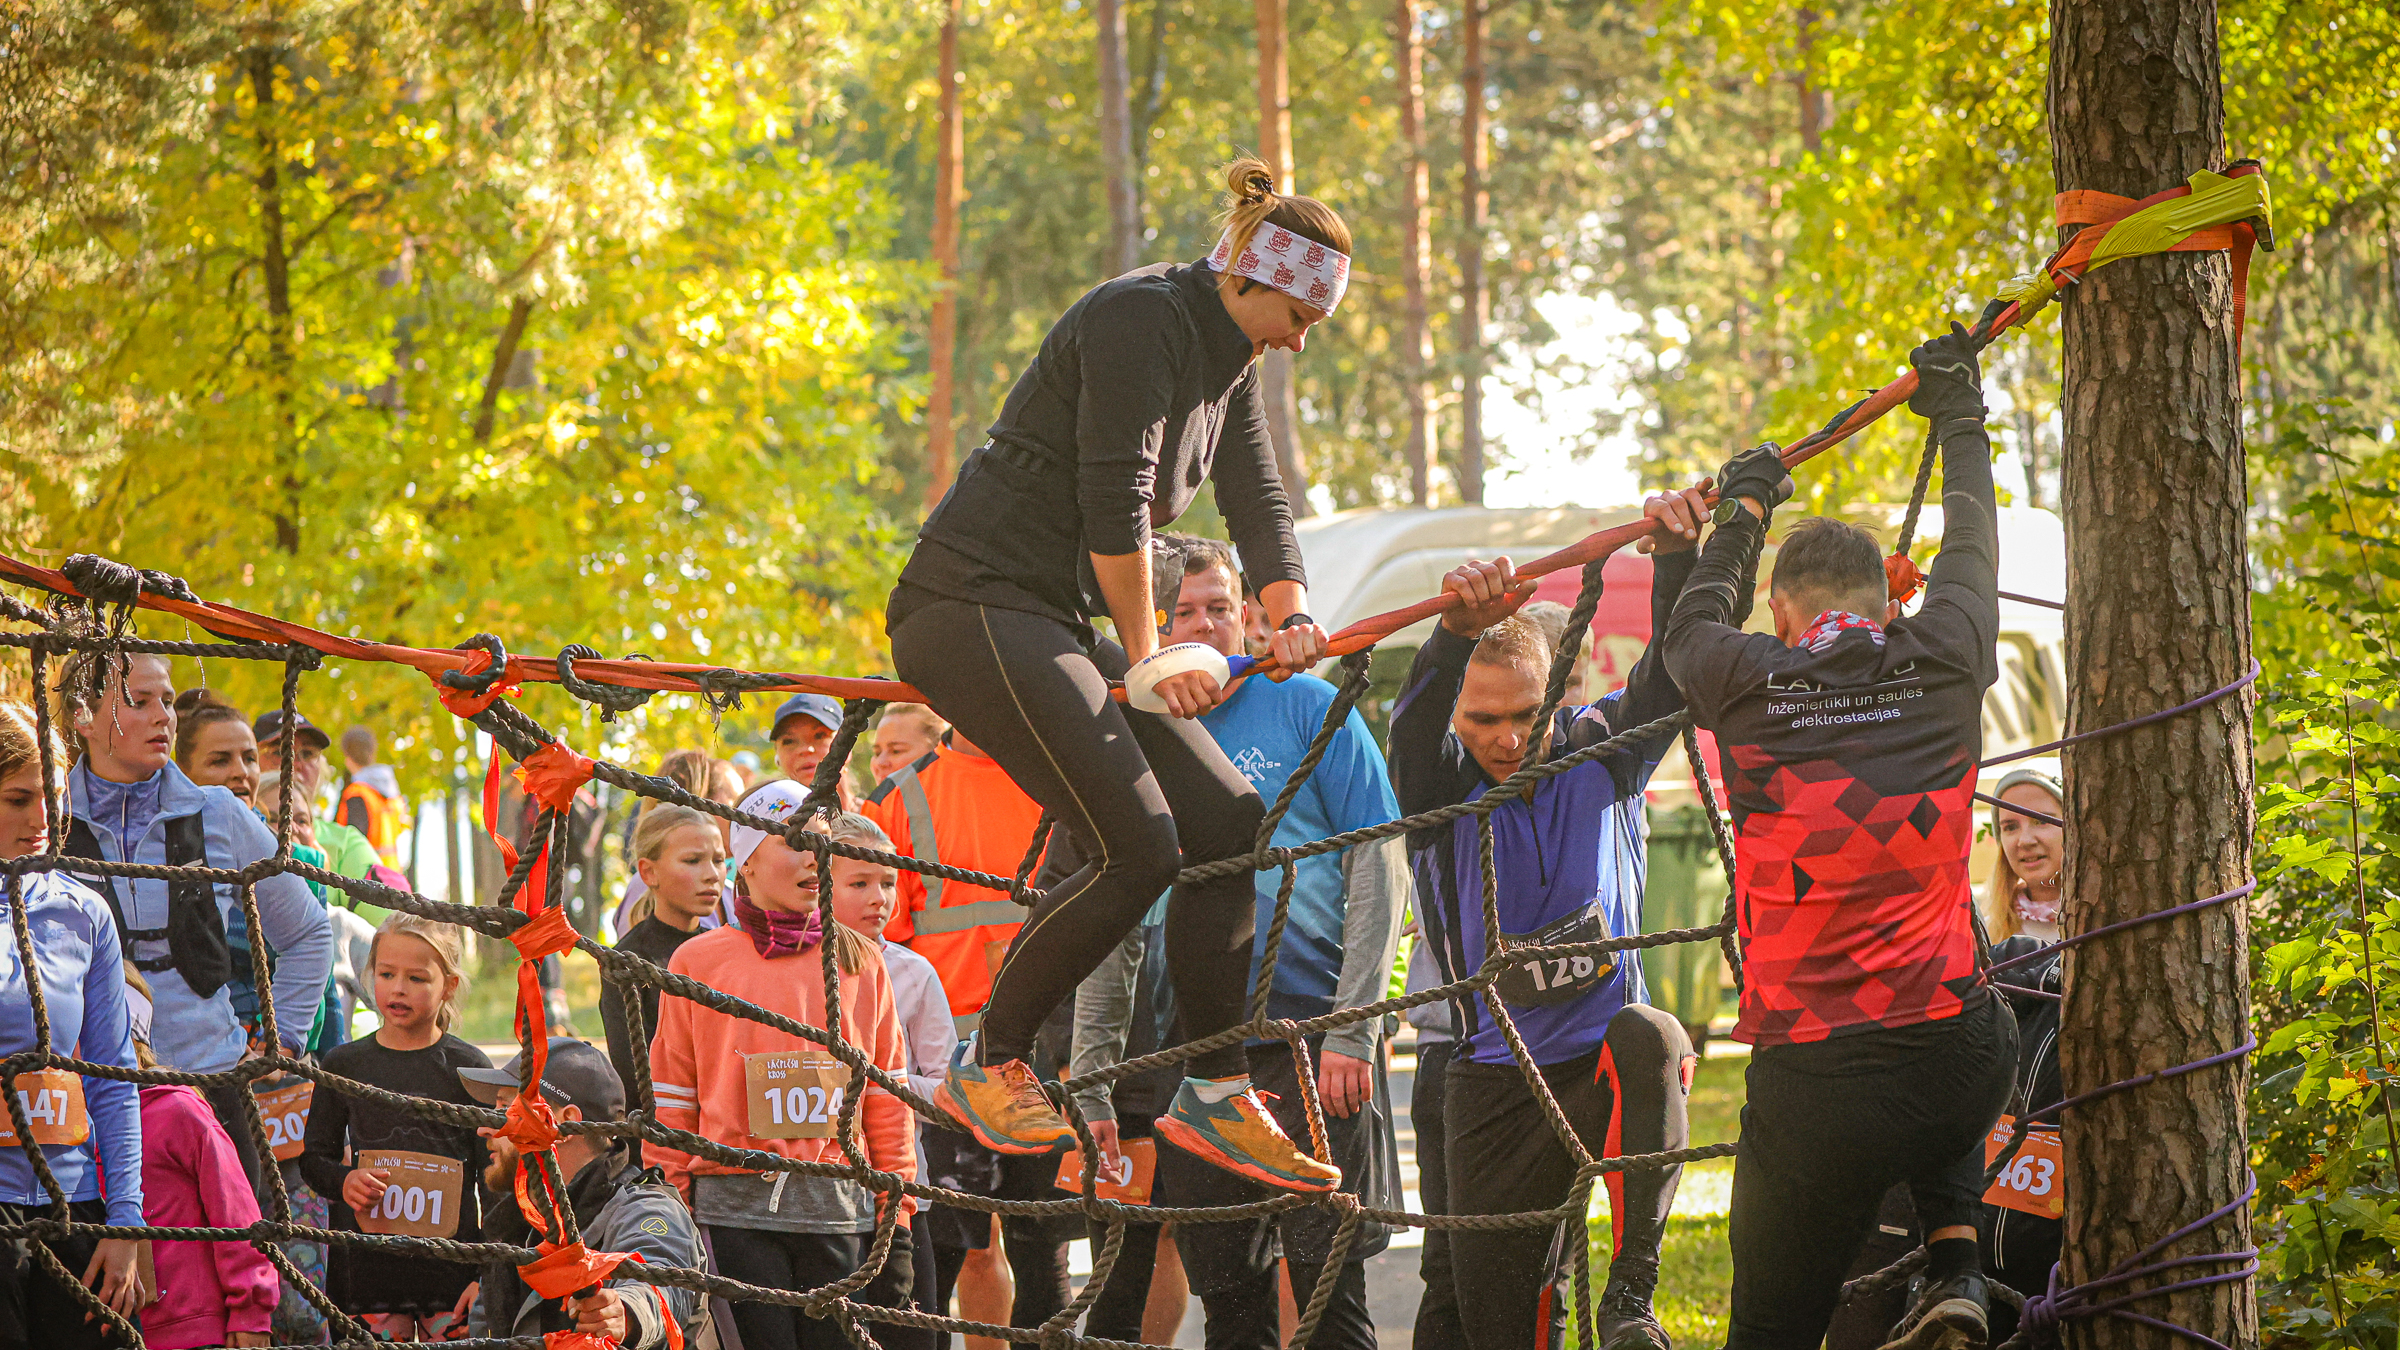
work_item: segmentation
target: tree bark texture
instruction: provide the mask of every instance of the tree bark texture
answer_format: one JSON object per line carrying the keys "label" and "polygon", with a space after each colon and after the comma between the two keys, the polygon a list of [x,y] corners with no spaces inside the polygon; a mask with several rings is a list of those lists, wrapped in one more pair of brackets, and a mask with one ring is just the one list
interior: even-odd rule
{"label": "tree bark texture", "polygon": [[929,358],[931,379],[926,418],[928,431],[926,508],[929,513],[947,492],[952,477],[955,446],[954,382],[959,258],[959,210],[963,192],[963,136],[958,41],[964,0],[949,0],[940,39],[939,100],[933,254],[941,278],[932,309]]}
{"label": "tree bark texture", "polygon": [[[2063,509],[2069,550],[2066,631],[2070,726],[2090,731],[2192,700],[2241,678],[2250,660],[2245,478],[2229,264],[2224,254],[2169,254],[2112,264],[2063,296]],[[2067,748],[2067,929],[2075,933],[2224,892],[2251,879],[2251,698],[2246,691],[2161,723]],[[2140,198],[2225,163],[2215,6],[2176,0],[2054,0],[2050,107],[2057,185]],[[2065,1284],[2089,1282],[2176,1229],[2232,1202],[2245,1186],[2247,1062],[2238,1061],[2106,1097],[2066,1112]],[[2233,1050],[2248,1037],[2247,912],[2237,901],[2098,940],[2068,952],[2059,1053],[2068,1096]],[[2249,1283],[2227,1283],[2144,1301],[2131,1310],[2174,1322],[2239,1350],[2258,1344],[2256,1305]],[[2124,1350],[2181,1344],[2156,1329],[2106,1317],[2065,1323],[2071,1350]],[[2239,1211],[2156,1259],[2238,1250],[2249,1245],[2247,1212]],[[2233,1269],[2213,1264],[2174,1270],[2139,1287]]]}
{"label": "tree bark texture", "polygon": [[1110,220],[1104,270],[1107,277],[1119,276],[1137,267],[1140,254],[1140,225],[1135,194],[1124,0],[1096,0],[1100,141]]}
{"label": "tree bark texture", "polygon": [[1480,506],[1484,498],[1485,451],[1481,421],[1485,331],[1488,325],[1489,304],[1483,269],[1485,224],[1488,210],[1488,148],[1484,125],[1485,95],[1484,35],[1486,7],[1482,0],[1464,0],[1461,10],[1462,156],[1461,226],[1458,256],[1462,305],[1456,321],[1461,374],[1461,432],[1456,472],[1458,492],[1463,503]]}
{"label": "tree bark texture", "polygon": [[290,292],[288,248],[280,186],[281,147],[277,127],[276,74],[280,59],[276,50],[255,47],[244,54],[258,118],[259,171],[255,180],[260,224],[260,260],[269,317],[267,327],[271,369],[270,376],[277,423],[280,501],[273,517],[277,547],[289,555],[299,552],[306,482],[293,397],[296,358],[294,323]]}
{"label": "tree bark texture", "polygon": [[[1295,172],[1292,150],[1287,47],[1286,0],[1255,0],[1258,48],[1259,154],[1274,175],[1278,193],[1294,192]],[[1305,455],[1299,443],[1292,353],[1271,349],[1260,360],[1261,391],[1281,478],[1295,517],[1313,516]]]}
{"label": "tree bark texture", "polygon": [[1432,410],[1435,396],[1430,381],[1432,353],[1429,313],[1429,169],[1423,120],[1423,47],[1418,25],[1417,0],[1396,0],[1395,17],[1401,131],[1406,160],[1402,175],[1403,205],[1401,263],[1406,298],[1401,348],[1409,423],[1405,451],[1413,507],[1430,506],[1430,466],[1436,454]]}

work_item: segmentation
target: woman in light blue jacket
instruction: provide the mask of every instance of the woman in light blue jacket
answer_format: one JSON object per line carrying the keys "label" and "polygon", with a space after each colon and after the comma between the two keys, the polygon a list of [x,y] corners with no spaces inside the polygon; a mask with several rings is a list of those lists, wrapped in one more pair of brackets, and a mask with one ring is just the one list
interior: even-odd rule
{"label": "woman in light blue jacket", "polygon": [[[70,815],[63,852],[74,858],[236,870],[276,854],[275,836],[241,800],[221,787],[198,787],[170,760],[175,727],[171,670],[163,656],[84,653],[66,663],[59,697],[61,717],[77,741],[78,760],[68,776]],[[104,897],[117,920],[126,958],[149,979],[156,1003],[152,1049],[166,1067],[215,1074],[238,1065],[250,1048],[227,986],[237,976],[227,932],[243,923],[239,884],[88,875],[83,879]],[[277,958],[272,991],[278,1037],[287,1052],[300,1053],[313,1027],[331,965],[332,941],[325,909],[299,877],[280,873],[255,882],[260,932]],[[255,1184],[261,1166],[241,1102],[245,1085],[229,1084],[206,1090]]]}
{"label": "woman in light blue jacket", "polygon": [[[135,1067],[126,985],[115,925],[100,895],[55,872],[30,872],[0,891],[0,1058],[40,1049],[30,980],[7,907],[22,905],[55,1053],[110,1066]],[[37,1077],[29,1073],[14,1080],[31,1128],[76,1223],[140,1226],[144,1223],[138,1086],[132,1082],[64,1074]],[[41,775],[40,733],[30,708],[0,703],[0,859],[31,858],[46,850],[49,832],[48,798]],[[22,1244],[8,1243],[14,1258],[0,1262],[0,1344],[25,1344],[36,1328],[52,1350],[104,1345],[102,1326],[85,1320],[71,1293],[35,1269]],[[54,1255],[116,1311],[132,1316],[146,1299],[139,1278],[140,1241],[79,1236],[44,1241]],[[0,1218],[10,1223],[50,1216],[51,1199],[22,1143],[0,1143]],[[81,1143],[43,1143],[47,1130],[73,1136],[68,1124],[79,1115],[86,1124]]]}

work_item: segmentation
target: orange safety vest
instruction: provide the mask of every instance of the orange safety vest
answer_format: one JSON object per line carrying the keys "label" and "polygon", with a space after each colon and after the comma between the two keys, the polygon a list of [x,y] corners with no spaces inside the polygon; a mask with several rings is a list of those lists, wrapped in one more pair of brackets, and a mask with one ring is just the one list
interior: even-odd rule
{"label": "orange safety vest", "polygon": [[[885,831],[899,854],[1003,876],[1016,874],[1042,812],[996,762],[944,747],[887,778],[859,807]],[[935,966],[962,1037],[974,1029],[989,998],[993,973],[1029,912],[1001,891],[903,870],[900,874],[899,902],[884,935],[911,948]]]}
{"label": "orange safety vest", "polygon": [[404,823],[402,810],[380,792],[361,781],[353,781],[344,788],[337,803],[336,821],[360,831],[388,865],[398,869],[402,864],[397,846],[399,835]]}

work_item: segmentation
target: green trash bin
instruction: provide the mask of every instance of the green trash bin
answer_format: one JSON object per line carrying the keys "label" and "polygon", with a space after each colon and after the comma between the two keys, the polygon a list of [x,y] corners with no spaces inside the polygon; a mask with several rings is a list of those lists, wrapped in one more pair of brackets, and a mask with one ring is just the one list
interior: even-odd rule
{"label": "green trash bin", "polygon": [[[1647,931],[1700,927],[1716,922],[1722,915],[1727,885],[1702,808],[1697,804],[1649,811],[1648,871],[1644,899],[1643,927]],[[1647,948],[1640,953],[1651,1004],[1676,1017],[1691,1033],[1695,1046],[1704,1045],[1708,1025],[1720,1007],[1725,974],[1720,945],[1714,941]]]}

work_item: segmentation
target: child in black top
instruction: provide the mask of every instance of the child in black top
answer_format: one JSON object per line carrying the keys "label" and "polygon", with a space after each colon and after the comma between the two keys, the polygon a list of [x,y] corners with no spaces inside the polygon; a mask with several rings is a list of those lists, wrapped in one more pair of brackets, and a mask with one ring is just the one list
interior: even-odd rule
{"label": "child in black top", "polygon": [[[641,956],[664,970],[675,951],[717,913],[726,886],[726,844],[711,818],[691,808],[664,803],[644,810],[632,839],[635,867],[648,891],[632,907],[633,922],[616,944],[617,950]],[[611,1060],[632,1104],[647,1111],[647,1075],[635,1072],[627,1010],[628,986],[613,980],[602,984],[599,1009]],[[640,1034],[645,1048],[657,1029],[660,992],[655,984],[630,987],[641,1013]]]}
{"label": "child in black top", "polygon": [[[485,1166],[485,1147],[472,1127],[453,1125],[382,1103],[320,1088],[312,1102],[300,1170],[311,1186],[331,1199],[333,1227],[345,1230],[482,1240],[475,1179]],[[447,1031],[456,1020],[462,981],[460,944],[455,927],[396,912],[381,925],[372,948],[373,987],[383,1026],[372,1036],[334,1048],[322,1060],[325,1070],[386,1091],[464,1105],[475,1104],[458,1079],[458,1069],[490,1069],[486,1054]],[[441,1339],[463,1320],[460,1297],[477,1272],[473,1266],[408,1257],[351,1244],[334,1244],[329,1259],[328,1292],[337,1304],[381,1335],[398,1340]]]}

